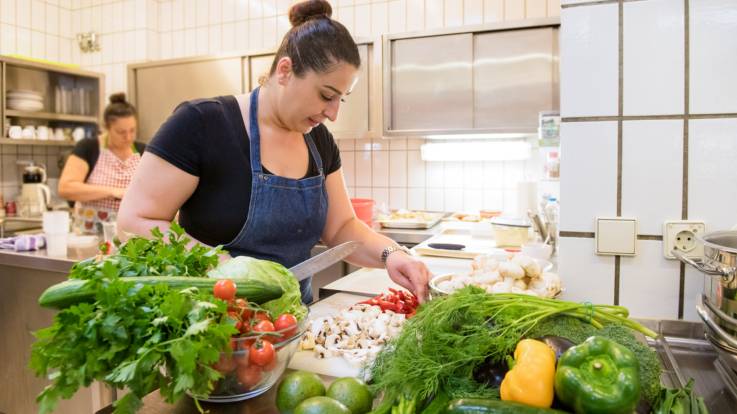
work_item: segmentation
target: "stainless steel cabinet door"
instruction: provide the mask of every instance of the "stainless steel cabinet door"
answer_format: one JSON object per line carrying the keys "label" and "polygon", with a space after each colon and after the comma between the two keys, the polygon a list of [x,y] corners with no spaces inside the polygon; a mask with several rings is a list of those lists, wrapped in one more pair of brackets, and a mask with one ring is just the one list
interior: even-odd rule
{"label": "stainless steel cabinet door", "polygon": [[518,129],[535,130],[538,120],[538,111],[558,110],[556,65],[554,51],[557,47],[556,29],[551,28],[502,31],[485,33],[474,36],[474,67],[473,71],[474,91],[474,127],[492,129]]}
{"label": "stainless steel cabinet door", "polygon": [[340,108],[336,122],[326,120],[325,124],[334,136],[339,137],[347,137],[352,134],[354,138],[369,130],[369,69],[372,63],[369,60],[369,46],[365,44],[360,44],[358,48],[361,61],[361,66],[358,74],[359,78],[351,94],[345,98],[345,102],[340,104]]}
{"label": "stainless steel cabinet door", "polygon": [[160,66],[139,68],[134,72],[136,89],[135,93],[139,114],[139,140],[146,141],[150,140],[164,121],[169,117],[178,104],[184,101],[193,99],[236,94],[241,93],[243,83],[240,57],[168,64]]}
{"label": "stainless steel cabinet door", "polygon": [[473,51],[472,33],[436,36],[396,40],[392,42],[391,95],[391,130],[432,130],[469,129],[473,127],[473,75],[472,71]]}

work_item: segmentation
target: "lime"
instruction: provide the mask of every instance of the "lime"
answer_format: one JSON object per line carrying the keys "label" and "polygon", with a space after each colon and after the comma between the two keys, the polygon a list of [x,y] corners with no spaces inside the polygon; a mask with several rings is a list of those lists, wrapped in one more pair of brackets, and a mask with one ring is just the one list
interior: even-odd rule
{"label": "lime", "polygon": [[345,405],[338,401],[328,397],[322,396],[315,396],[307,399],[301,402],[295,409],[294,414],[351,414],[351,412]]}
{"label": "lime", "polygon": [[325,387],[319,376],[314,373],[303,371],[296,371],[285,376],[278,387],[276,397],[276,404],[281,414],[292,414],[295,408],[303,401],[311,397],[320,396],[325,396]]}
{"label": "lime", "polygon": [[362,380],[351,377],[346,377],[335,380],[328,389],[326,395],[344,404],[351,410],[352,414],[363,414],[371,411],[373,398],[367,386]]}

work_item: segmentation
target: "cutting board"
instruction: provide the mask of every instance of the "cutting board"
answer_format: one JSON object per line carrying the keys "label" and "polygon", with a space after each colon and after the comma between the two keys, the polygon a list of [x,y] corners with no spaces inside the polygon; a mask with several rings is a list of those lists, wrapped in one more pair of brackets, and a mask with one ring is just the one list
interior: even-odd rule
{"label": "cutting board", "polygon": [[[291,369],[308,371],[323,375],[335,377],[361,377],[361,369],[351,364],[342,357],[333,357],[321,359],[315,357],[313,351],[297,351],[292,358],[288,366]],[[327,316],[337,315],[341,310],[366,299],[366,296],[340,292],[333,295],[310,306],[310,312],[309,317],[311,320]]]}
{"label": "cutting board", "polygon": [[[503,250],[496,247],[495,240],[491,237],[480,236],[471,234],[470,230],[456,229],[445,229],[440,233],[414,247],[414,251],[421,255],[465,259],[472,259],[480,255],[503,252]],[[428,245],[436,243],[451,244],[460,244],[466,247],[462,250],[456,250],[432,248]]]}

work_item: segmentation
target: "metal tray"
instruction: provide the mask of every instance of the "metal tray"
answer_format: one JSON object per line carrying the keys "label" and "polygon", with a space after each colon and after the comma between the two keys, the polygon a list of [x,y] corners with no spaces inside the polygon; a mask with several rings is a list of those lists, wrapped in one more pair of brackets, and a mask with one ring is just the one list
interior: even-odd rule
{"label": "metal tray", "polygon": [[445,213],[437,212],[418,211],[418,212],[430,215],[431,219],[430,220],[410,219],[394,219],[388,218],[378,219],[377,222],[384,228],[409,229],[427,229],[436,225],[445,215]]}

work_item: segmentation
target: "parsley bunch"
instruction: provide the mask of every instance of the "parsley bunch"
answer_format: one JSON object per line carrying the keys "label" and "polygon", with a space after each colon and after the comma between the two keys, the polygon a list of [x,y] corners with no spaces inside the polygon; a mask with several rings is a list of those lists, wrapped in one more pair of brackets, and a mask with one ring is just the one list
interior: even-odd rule
{"label": "parsley bunch", "polygon": [[193,240],[186,236],[184,229],[174,221],[164,235],[158,228],[151,229],[152,238],[133,237],[123,244],[116,240],[117,253],[104,257],[104,261],[97,258],[92,258],[76,263],[72,268],[69,275],[69,279],[90,279],[107,275],[114,273],[120,277],[165,275],[170,276],[188,276],[205,277],[207,272],[218,265],[218,256],[222,251],[222,247],[210,248],[197,243],[191,247],[186,246]]}
{"label": "parsley bunch", "polygon": [[210,294],[190,288],[179,291],[171,289],[166,285],[144,285],[121,281],[116,277],[99,277],[86,282],[96,284],[97,291],[96,302],[79,304],[63,310],[56,315],[52,325],[35,333],[37,340],[32,347],[30,366],[38,376],[47,376],[52,381],[37,398],[41,413],[52,412],[60,398],[69,398],[81,387],[88,386],[94,379],[119,388],[127,387],[131,392],[115,402],[115,413],[134,413],[142,404],[142,397],[158,388],[167,402],[174,402],[188,392],[197,395],[208,395],[221,374],[210,366],[219,360],[220,352],[229,348],[230,337],[237,332],[227,315],[226,302],[215,300]]}

